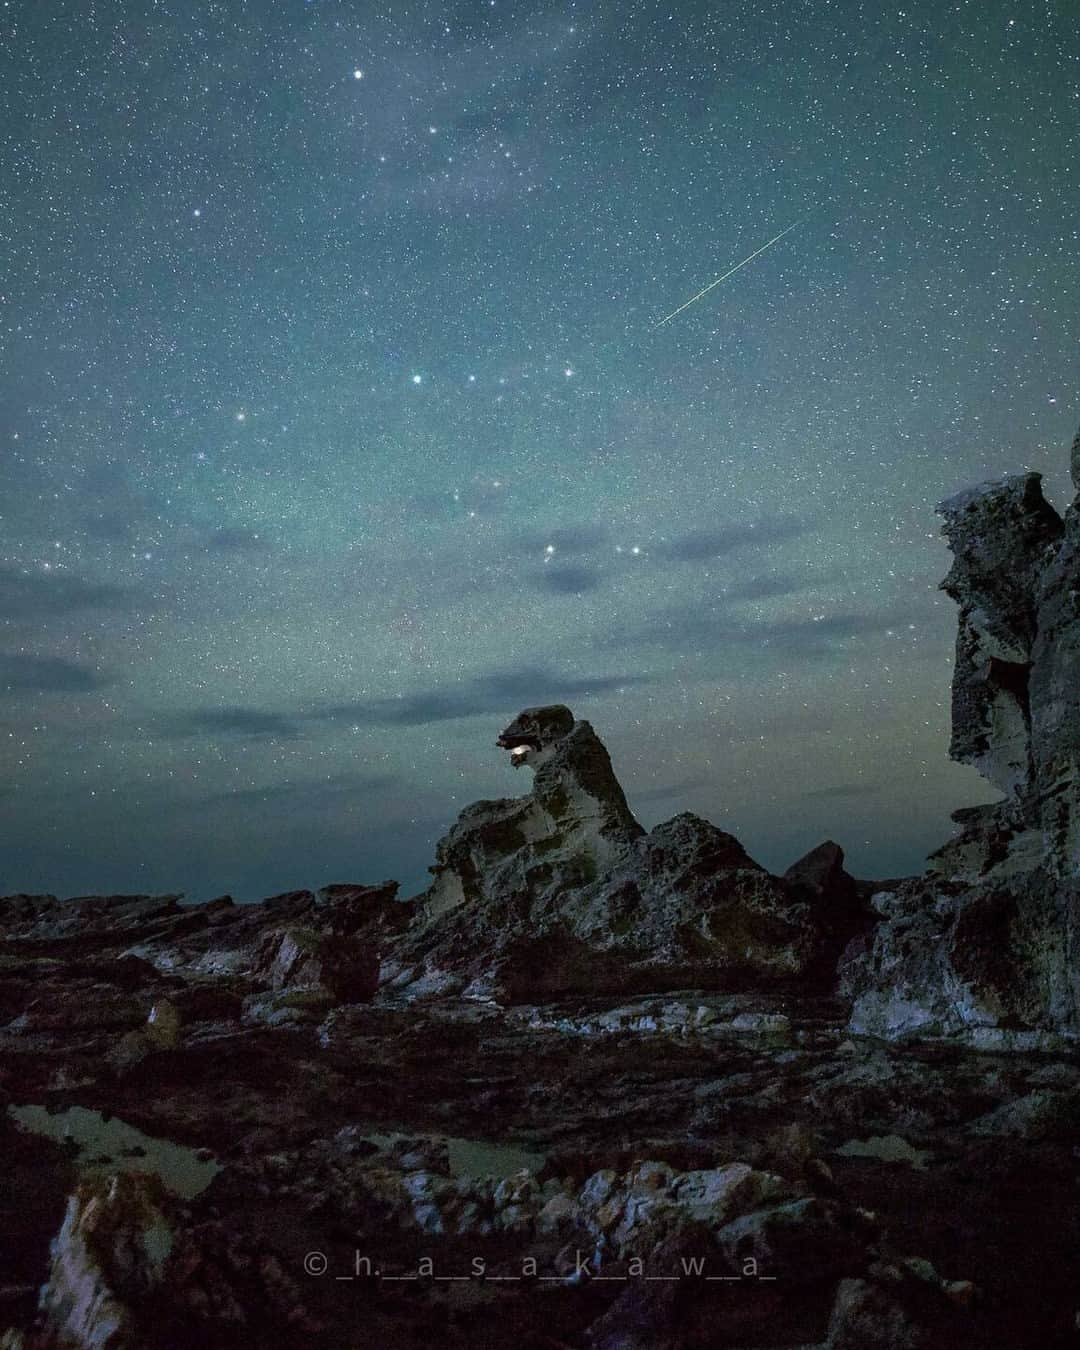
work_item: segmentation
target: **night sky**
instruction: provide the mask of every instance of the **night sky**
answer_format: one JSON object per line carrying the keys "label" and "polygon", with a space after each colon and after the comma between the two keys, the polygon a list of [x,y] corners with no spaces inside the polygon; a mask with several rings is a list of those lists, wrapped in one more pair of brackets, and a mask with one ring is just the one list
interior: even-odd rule
{"label": "night sky", "polygon": [[[1067,448],[1080,418],[1080,37],[1074,0],[860,3],[847,1],[373,4],[354,0],[3,0],[0,40],[0,893],[175,890],[248,899],[297,887],[398,877],[406,895],[423,885],[436,841],[467,802],[528,790],[493,741],[520,707],[561,700],[596,726],[643,825],[692,809],[731,832],[775,871],[831,835],[862,877],[912,873],[950,833],[949,810],[995,795],[947,756],[954,605],[936,589],[949,564],[933,505],[960,486],[1032,468],[1059,509],[1068,502]],[[784,237],[666,324],[658,321],[791,225]]]}

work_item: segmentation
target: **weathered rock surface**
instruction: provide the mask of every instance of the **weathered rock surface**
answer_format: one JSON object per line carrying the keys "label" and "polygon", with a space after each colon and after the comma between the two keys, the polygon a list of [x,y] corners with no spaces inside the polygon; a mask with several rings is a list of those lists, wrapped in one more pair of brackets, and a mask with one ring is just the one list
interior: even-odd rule
{"label": "weathered rock surface", "polygon": [[858,903],[842,889],[842,869],[809,885],[789,886],[753,861],[734,837],[692,814],[679,815],[646,833],[632,816],[603,746],[588,722],[576,721],[564,706],[524,711],[500,736],[498,743],[535,772],[533,791],[526,797],[472,804],[438,845],[434,882],[416,901],[416,918],[384,968],[384,981],[391,989],[429,996],[457,993],[514,1000],[576,992],[614,992],[685,987],[728,988],[793,979],[806,973],[827,948],[834,959],[852,931]]}
{"label": "weathered rock surface", "polygon": [[[1074,502],[1063,521],[1043,498],[1038,474],[1028,473],[958,494],[940,506],[955,561],[942,586],[960,607],[953,689],[952,758],[976,766],[1003,795],[1000,803],[956,811],[959,834],[931,857],[931,872],[877,898],[880,921],[871,948],[844,966],[845,987],[855,998],[852,1029],[884,1037],[942,1035],[963,1036],[977,1044],[1054,1044],[1055,1038],[1080,1036],[1080,513]],[[1077,440],[1073,447],[1073,475],[1077,476]]]}
{"label": "weathered rock surface", "polygon": [[[4,1157],[16,1161],[5,1243],[19,1250],[17,1282],[0,1304],[29,1349],[128,1344],[149,1350],[191,1346],[505,1346],[668,1345],[686,1350],[715,1346],[972,1347],[1067,1345],[1075,1313],[1075,1123],[1080,1105],[1080,1064],[1075,1055],[977,1054],[958,1047],[895,1046],[845,1035],[843,1006],[832,1000],[701,992],[690,998],[654,994],[617,1005],[601,998],[505,1009],[461,1000],[339,1005],[318,1024],[221,1021],[209,999],[187,1003],[179,1046],[119,1069],[66,1030],[0,1032],[0,1070],[15,1102],[40,1101],[59,1112],[76,1102],[215,1157],[222,1169],[188,1199],[149,1178],[154,1156],[106,1158],[49,1145],[9,1125]],[[34,1148],[35,1202],[25,1164]]]}

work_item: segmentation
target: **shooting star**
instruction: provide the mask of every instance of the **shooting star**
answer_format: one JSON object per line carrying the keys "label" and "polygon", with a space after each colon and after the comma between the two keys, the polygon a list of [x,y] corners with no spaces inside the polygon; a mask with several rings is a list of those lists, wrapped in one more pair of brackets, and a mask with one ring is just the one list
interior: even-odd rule
{"label": "shooting star", "polygon": [[654,325],[654,331],[668,322],[704,296],[713,289],[761,254],[794,229],[801,222],[797,221],[777,235],[756,251],[730,269],[696,294],[674,311],[666,316]]}

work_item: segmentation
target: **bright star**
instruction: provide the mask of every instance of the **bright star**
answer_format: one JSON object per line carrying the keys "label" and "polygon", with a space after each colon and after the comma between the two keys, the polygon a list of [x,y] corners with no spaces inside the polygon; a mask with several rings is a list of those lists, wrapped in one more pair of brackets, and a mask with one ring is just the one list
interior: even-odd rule
{"label": "bright star", "polygon": [[353,76],[354,80],[361,80],[363,77],[363,71],[358,68],[353,70]]}
{"label": "bright star", "polygon": [[411,376],[413,385],[418,385],[422,383],[422,376],[418,373]]}

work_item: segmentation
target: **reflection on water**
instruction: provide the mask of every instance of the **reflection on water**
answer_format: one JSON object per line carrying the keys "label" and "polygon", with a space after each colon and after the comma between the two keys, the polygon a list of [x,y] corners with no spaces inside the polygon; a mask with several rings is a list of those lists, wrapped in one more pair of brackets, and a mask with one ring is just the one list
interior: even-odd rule
{"label": "reflection on water", "polygon": [[371,1133],[365,1137],[380,1147],[387,1147],[406,1139],[427,1138],[444,1143],[448,1150],[450,1174],[454,1176],[492,1176],[500,1178],[508,1177],[523,1169],[536,1172],[542,1168],[546,1160],[545,1154],[509,1144],[496,1144],[481,1140],[447,1136],[419,1135],[412,1133],[394,1132],[390,1133]]}
{"label": "reflection on water", "polygon": [[82,1176],[98,1176],[122,1170],[155,1172],[168,1189],[181,1198],[191,1198],[205,1189],[222,1167],[213,1160],[201,1161],[194,1150],[170,1141],[151,1137],[116,1117],[106,1119],[100,1112],[77,1106],[53,1114],[38,1104],[8,1107],[8,1115],[25,1129],[61,1143],[68,1141],[78,1149],[74,1164]]}
{"label": "reflection on water", "polygon": [[[23,1128],[61,1143],[68,1142],[76,1147],[75,1166],[82,1176],[99,1176],[120,1170],[154,1171],[168,1189],[181,1198],[191,1198],[204,1190],[222,1167],[215,1160],[201,1161],[195,1150],[164,1139],[151,1137],[116,1117],[106,1119],[100,1112],[77,1106],[53,1114],[40,1105],[9,1106],[8,1115]],[[451,1175],[505,1178],[525,1168],[535,1173],[544,1166],[546,1154],[516,1145],[492,1143],[484,1140],[401,1131],[373,1132],[364,1137],[383,1149],[405,1140],[426,1139],[446,1145]]]}
{"label": "reflection on water", "polygon": [[837,1154],[846,1157],[864,1157],[888,1162],[907,1163],[918,1169],[924,1169],[931,1153],[913,1148],[906,1140],[896,1134],[895,1135],[873,1136],[864,1140],[852,1140],[833,1151]]}

